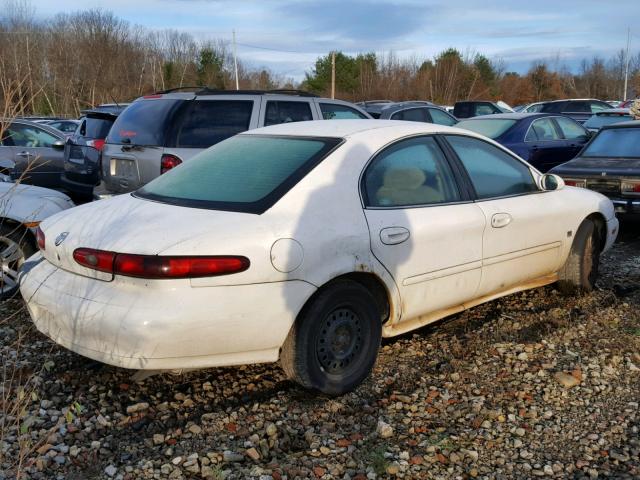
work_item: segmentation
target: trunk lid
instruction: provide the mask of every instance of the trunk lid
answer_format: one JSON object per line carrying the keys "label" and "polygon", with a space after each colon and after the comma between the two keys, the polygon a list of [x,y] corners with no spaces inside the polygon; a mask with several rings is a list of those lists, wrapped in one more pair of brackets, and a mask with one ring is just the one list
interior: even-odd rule
{"label": "trunk lid", "polygon": [[[45,258],[53,264],[65,270],[89,277],[109,281],[113,279],[113,275],[86,268],[78,264],[73,258],[73,250],[82,247],[116,252],[149,255],[156,255],[181,243],[212,232],[233,232],[237,224],[246,229],[248,223],[259,221],[258,216],[242,213],[180,207],[136,198],[131,195],[121,195],[110,199],[102,200],[83,205],[51,217],[42,223],[41,227],[46,237]],[[199,254],[229,254],[229,252],[208,252],[204,251]]]}

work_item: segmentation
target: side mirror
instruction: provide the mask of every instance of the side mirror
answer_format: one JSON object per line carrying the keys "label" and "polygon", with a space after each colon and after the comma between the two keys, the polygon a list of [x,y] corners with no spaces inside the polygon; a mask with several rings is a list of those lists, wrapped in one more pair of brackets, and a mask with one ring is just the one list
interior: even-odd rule
{"label": "side mirror", "polygon": [[538,183],[540,188],[544,191],[551,191],[558,190],[562,189],[565,185],[564,180],[560,176],[553,174],[546,173],[539,177]]}
{"label": "side mirror", "polygon": [[65,141],[63,140],[58,140],[51,144],[53,149],[58,150],[64,150],[65,145]]}

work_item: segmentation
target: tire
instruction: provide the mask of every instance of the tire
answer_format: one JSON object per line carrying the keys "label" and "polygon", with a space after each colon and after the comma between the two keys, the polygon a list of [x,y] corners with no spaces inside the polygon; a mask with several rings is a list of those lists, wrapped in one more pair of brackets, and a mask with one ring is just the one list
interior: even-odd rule
{"label": "tire", "polygon": [[595,224],[592,220],[586,219],[579,227],[566,262],[559,273],[558,287],[561,292],[569,294],[579,291],[590,291],[594,288],[598,275],[600,252],[600,242],[597,229]]}
{"label": "tire", "polygon": [[14,297],[19,291],[18,275],[18,271],[27,258],[35,252],[35,249],[27,235],[29,234],[21,226],[4,224],[0,224],[0,301]]}
{"label": "tire", "polygon": [[341,395],[354,389],[368,376],[375,362],[381,341],[381,316],[377,308],[375,299],[367,289],[355,282],[344,280],[334,282],[319,292],[301,312],[291,330],[282,348],[280,360],[285,373],[293,380],[308,389],[314,389],[331,396]]}

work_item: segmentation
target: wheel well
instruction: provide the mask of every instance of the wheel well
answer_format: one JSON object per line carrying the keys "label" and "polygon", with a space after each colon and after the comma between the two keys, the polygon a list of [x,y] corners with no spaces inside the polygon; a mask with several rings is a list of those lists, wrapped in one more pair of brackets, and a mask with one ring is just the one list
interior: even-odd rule
{"label": "wheel well", "polygon": [[373,296],[376,302],[377,309],[380,313],[382,324],[389,318],[391,306],[389,294],[387,289],[383,282],[374,274],[362,272],[351,272],[334,278],[320,287],[307,301],[304,308],[311,303],[318,293],[334,283],[338,281],[342,281],[347,280],[355,282],[367,289]]}
{"label": "wheel well", "polygon": [[23,238],[27,241],[34,251],[37,250],[37,245],[35,237],[29,228],[26,227],[21,223],[13,219],[5,217],[0,217],[0,226],[8,225],[14,231],[21,232]]}
{"label": "wheel well", "polygon": [[597,212],[593,212],[595,213],[590,214],[586,219],[593,221],[596,228],[597,233],[599,240],[599,245],[600,251],[604,249],[607,239],[607,233],[606,220],[602,214]]}

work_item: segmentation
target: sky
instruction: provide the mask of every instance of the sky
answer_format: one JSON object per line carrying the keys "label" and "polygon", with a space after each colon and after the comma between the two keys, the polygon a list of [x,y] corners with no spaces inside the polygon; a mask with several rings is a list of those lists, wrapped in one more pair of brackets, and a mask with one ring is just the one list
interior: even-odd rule
{"label": "sky", "polygon": [[174,29],[190,33],[199,39],[222,39],[231,42],[232,30],[236,31],[238,58],[253,67],[266,67],[283,76],[299,81],[312,69],[316,59],[332,50],[353,54],[362,52],[393,53],[399,57],[431,58],[444,49],[454,47],[464,53],[481,53],[495,61],[502,61],[506,71],[526,72],[535,60],[546,60],[556,67],[564,65],[576,72],[582,59],[596,55],[608,59],[626,46],[627,28],[631,27],[631,55],[640,52],[640,0],[538,0],[534,2],[519,0],[252,0],[73,0],[30,0],[38,16],[50,16],[62,12],[70,13],[79,9],[100,8],[110,11],[131,23],[153,29]]}

